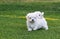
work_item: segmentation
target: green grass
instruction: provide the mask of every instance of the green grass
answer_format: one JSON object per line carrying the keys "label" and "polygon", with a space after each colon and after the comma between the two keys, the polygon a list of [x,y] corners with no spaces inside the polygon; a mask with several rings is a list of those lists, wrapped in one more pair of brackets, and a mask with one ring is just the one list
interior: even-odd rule
{"label": "green grass", "polygon": [[[0,4],[0,39],[60,39],[60,7],[60,3],[58,2],[54,3],[56,2],[52,2],[48,3],[49,2],[46,2],[42,3],[27,3],[13,4]],[[24,16],[25,17],[27,13],[32,12],[34,11],[44,11],[45,13],[45,18],[52,18],[59,19],[59,20],[51,20],[47,19],[48,24],[49,28],[49,30],[47,31],[43,29],[35,31],[29,32],[27,31],[26,20],[25,18],[17,18],[20,16]],[[10,15],[8,17],[5,15]],[[13,18],[11,18],[12,15]],[[1,16],[2,15],[4,16]],[[15,16],[17,17],[14,17]]]}

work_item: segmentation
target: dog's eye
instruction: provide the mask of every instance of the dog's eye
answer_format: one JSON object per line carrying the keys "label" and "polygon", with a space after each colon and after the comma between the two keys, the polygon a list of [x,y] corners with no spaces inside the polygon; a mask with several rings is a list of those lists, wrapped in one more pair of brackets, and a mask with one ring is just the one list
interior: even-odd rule
{"label": "dog's eye", "polygon": [[31,19],[31,18],[32,17],[28,18]]}
{"label": "dog's eye", "polygon": [[40,15],[39,14],[39,16],[40,16]]}

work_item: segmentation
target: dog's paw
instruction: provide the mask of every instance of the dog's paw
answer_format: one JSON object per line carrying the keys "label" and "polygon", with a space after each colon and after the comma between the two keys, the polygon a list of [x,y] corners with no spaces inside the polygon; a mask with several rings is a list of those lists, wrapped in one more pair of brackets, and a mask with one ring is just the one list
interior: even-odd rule
{"label": "dog's paw", "polygon": [[28,31],[32,31],[32,29],[28,29]]}
{"label": "dog's paw", "polygon": [[45,30],[48,30],[48,28],[45,28]]}
{"label": "dog's paw", "polygon": [[33,30],[37,30],[35,27]]}

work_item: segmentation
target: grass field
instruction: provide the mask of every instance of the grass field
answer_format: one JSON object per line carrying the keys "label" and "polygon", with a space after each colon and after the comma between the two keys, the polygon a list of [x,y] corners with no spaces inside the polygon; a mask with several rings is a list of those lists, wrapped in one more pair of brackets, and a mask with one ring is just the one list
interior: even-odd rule
{"label": "grass field", "polygon": [[[58,2],[49,2],[51,3],[47,2],[42,2],[44,3],[40,2],[42,3],[37,2],[39,3],[35,2],[37,3],[27,3],[13,4],[15,3],[11,4],[0,4],[0,39],[60,39],[60,3]],[[48,31],[47,31],[43,29],[35,31],[29,32],[27,31],[26,24],[26,18],[25,17],[27,13],[32,12],[34,11],[44,11],[45,13],[45,17],[48,23],[49,29]],[[56,19],[57,19],[57,20],[56,21]]]}

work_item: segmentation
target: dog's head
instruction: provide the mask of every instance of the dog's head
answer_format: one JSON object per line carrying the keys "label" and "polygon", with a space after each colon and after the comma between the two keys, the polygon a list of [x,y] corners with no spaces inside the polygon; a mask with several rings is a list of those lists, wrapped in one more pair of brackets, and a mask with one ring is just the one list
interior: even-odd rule
{"label": "dog's head", "polygon": [[28,13],[26,17],[27,21],[32,22],[32,23],[36,21],[36,15],[33,13]]}
{"label": "dog's head", "polygon": [[44,16],[44,12],[36,11],[34,12],[37,18],[42,19]]}

